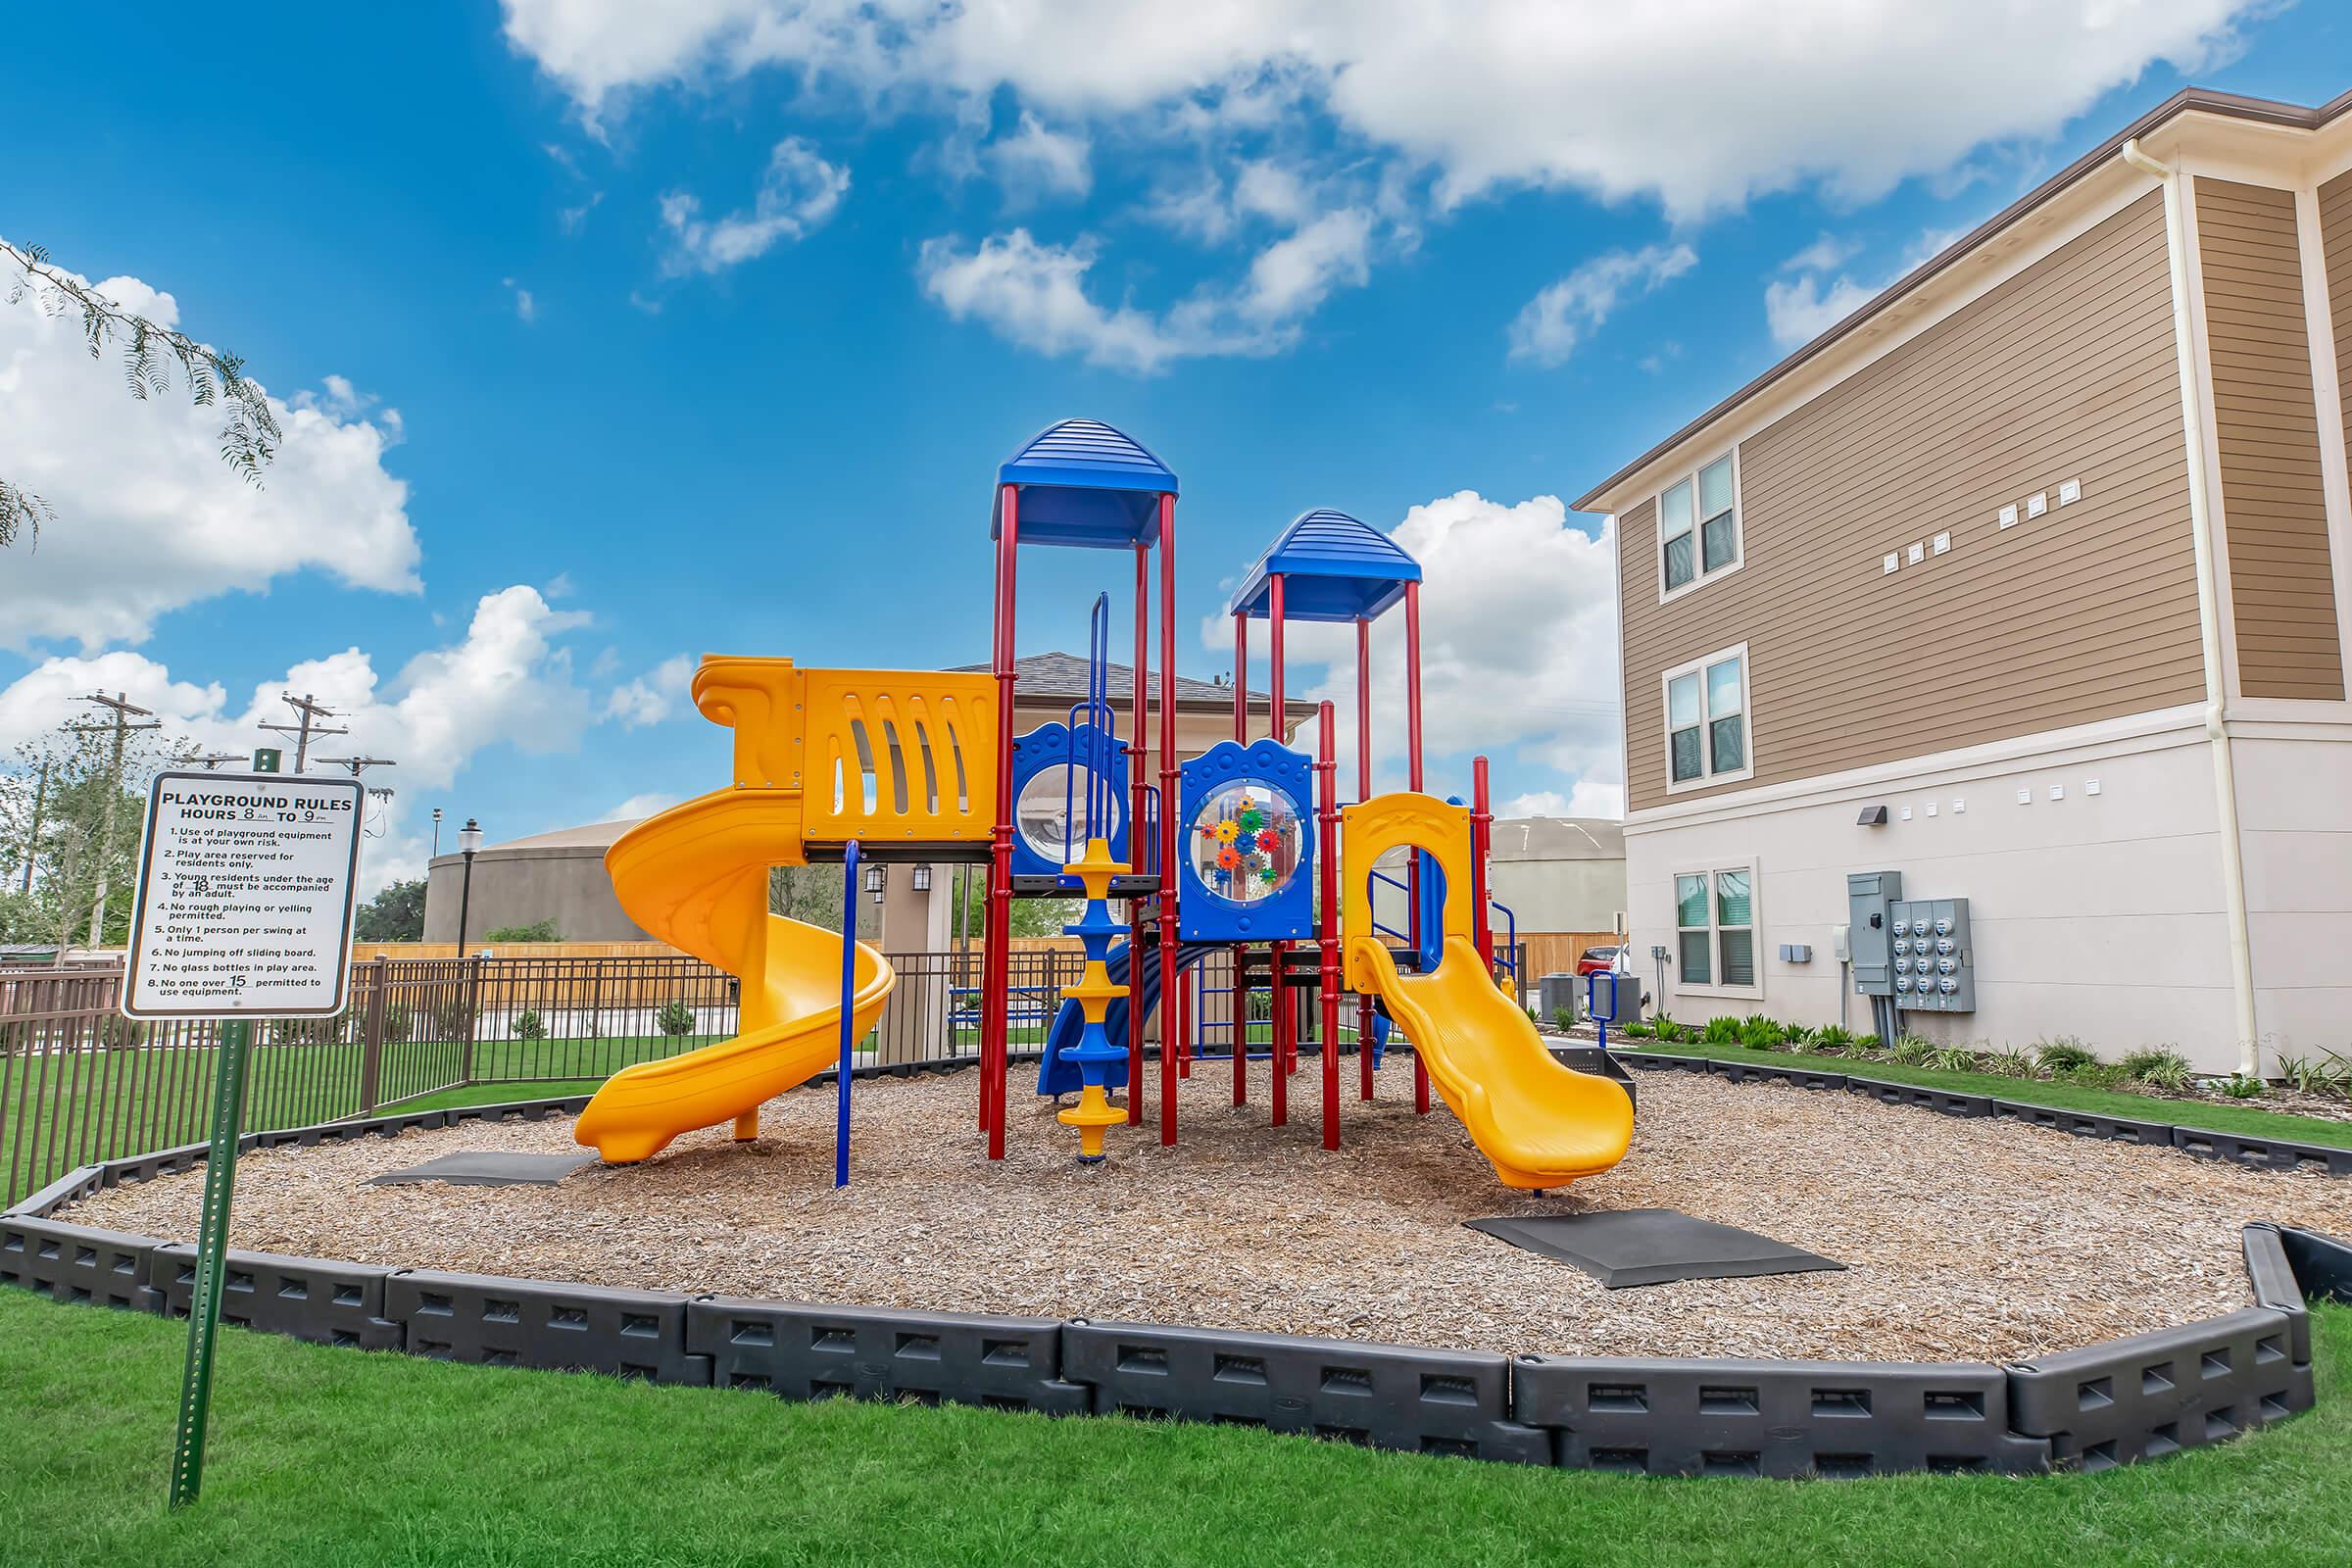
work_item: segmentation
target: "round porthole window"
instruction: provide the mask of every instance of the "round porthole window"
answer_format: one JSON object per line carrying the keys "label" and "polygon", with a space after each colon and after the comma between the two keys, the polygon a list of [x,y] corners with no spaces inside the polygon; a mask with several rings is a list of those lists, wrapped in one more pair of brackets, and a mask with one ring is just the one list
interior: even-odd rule
{"label": "round porthole window", "polygon": [[[1025,845],[1036,855],[1059,866],[1081,858],[1086,850],[1088,768],[1058,762],[1042,768],[1023,785],[1015,808],[1015,823]],[[1100,837],[1113,839],[1123,818],[1123,804],[1112,791],[1103,820],[1095,825]]]}

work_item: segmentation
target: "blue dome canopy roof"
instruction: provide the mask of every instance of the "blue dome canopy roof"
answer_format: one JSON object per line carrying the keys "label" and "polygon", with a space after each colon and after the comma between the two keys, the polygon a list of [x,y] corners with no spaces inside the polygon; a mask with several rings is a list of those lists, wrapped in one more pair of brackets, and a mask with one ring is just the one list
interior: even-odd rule
{"label": "blue dome canopy roof", "polygon": [[1345,621],[1374,618],[1404,597],[1404,585],[1422,580],[1421,565],[1392,538],[1345,513],[1322,508],[1302,514],[1291,523],[1250,569],[1229,606],[1229,613],[1268,619],[1271,610],[1271,577],[1285,577],[1285,620]]}
{"label": "blue dome canopy roof", "polygon": [[1000,466],[991,514],[991,539],[1002,534],[1002,486],[1015,485],[1018,495],[1018,538],[1021,543],[1110,549],[1153,544],[1157,537],[1158,496],[1178,494],[1178,478],[1152,452],[1114,426],[1093,419],[1064,419],[1038,433]]}

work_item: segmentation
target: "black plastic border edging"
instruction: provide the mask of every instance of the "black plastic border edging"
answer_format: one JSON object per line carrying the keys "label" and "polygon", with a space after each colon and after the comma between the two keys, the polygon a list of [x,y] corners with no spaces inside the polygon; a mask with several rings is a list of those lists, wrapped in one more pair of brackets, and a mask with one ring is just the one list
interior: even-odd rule
{"label": "black plastic border edging", "polygon": [[1649,1070],[1684,1071],[1723,1077],[1729,1082],[1781,1081],[1809,1089],[1848,1089],[1890,1104],[1915,1106],[1966,1118],[1998,1117],[2095,1139],[2176,1149],[2194,1157],[2233,1162],[2257,1168],[2352,1177],[2352,1150],[2068,1109],[1964,1092],[1776,1063],[1755,1063],[1643,1051],[1627,1051],[1616,1058],[1629,1067]]}
{"label": "black plastic border edging", "polygon": [[[223,1301],[229,1322],[298,1338],[495,1365],[594,1371],[692,1386],[764,1390],[792,1399],[842,1395],[1067,1413],[1120,1413],[1267,1428],[1390,1448],[1558,1466],[1678,1475],[1843,1476],[1910,1471],[2097,1469],[2226,1440],[2312,1406],[2313,1385],[2304,1292],[2352,1294],[2352,1248],[2318,1234],[2257,1222],[2243,1231],[2253,1308],[2016,1365],[1527,1356],[1195,1328],[770,1302],[229,1251]],[[51,1212],[103,1187],[189,1167],[187,1149],[80,1168],[0,1217],[0,1278],[63,1299],[184,1315],[194,1252],[184,1245],[57,1221]],[[254,1136],[246,1147],[282,1147],[577,1111],[586,1101],[575,1097],[380,1117]],[[1707,1072],[1706,1057],[1644,1063]]]}

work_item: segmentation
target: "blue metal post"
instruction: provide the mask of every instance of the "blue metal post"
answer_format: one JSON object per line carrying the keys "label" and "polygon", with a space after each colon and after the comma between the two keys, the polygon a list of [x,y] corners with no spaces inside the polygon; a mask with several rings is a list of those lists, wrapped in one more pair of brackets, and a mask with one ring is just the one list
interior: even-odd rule
{"label": "blue metal post", "polygon": [[858,885],[859,842],[853,838],[845,848],[845,903],[841,995],[840,1049],[838,1068],[835,1183],[837,1190],[850,1184],[851,1094],[855,1038],[854,1006]]}

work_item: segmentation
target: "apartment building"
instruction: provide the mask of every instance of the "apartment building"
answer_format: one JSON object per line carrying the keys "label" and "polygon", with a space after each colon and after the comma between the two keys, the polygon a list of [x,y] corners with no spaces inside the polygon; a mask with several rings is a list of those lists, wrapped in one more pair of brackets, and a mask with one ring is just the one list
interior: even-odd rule
{"label": "apartment building", "polygon": [[1906,1011],[1906,1027],[1947,1043],[2077,1035],[2105,1054],[2168,1043],[2213,1073],[2275,1065],[2278,1054],[2352,1049],[2352,717],[2344,670],[2352,609],[2352,92],[2317,110],[2190,89],[2172,98],[1606,480],[1577,504],[1615,518],[1621,608],[1629,907],[1638,961],[1677,1018],[1749,1012],[1868,1027],[1845,968],[1849,874],[1893,869],[1908,899],[1968,899],[1973,1008]]}

